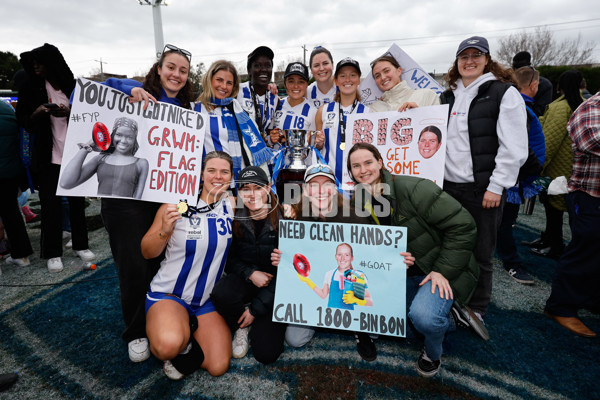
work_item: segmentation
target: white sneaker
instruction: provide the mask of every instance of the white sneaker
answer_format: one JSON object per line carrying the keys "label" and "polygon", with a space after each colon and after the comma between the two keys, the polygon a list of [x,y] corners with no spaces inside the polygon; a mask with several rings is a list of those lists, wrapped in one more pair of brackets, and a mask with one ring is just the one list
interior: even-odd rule
{"label": "white sneaker", "polygon": [[70,240],[65,244],[65,248],[72,248],[72,239],[68,239]]}
{"label": "white sneaker", "polygon": [[26,266],[30,265],[30,261],[29,261],[28,257],[20,258],[13,258],[10,256],[9,255],[6,259],[6,262],[10,264],[13,264],[19,266]]}
{"label": "white sneaker", "polygon": [[94,259],[95,258],[95,254],[88,249],[84,249],[86,250],[76,250],[74,251],[76,255],[80,258],[85,261],[90,261]]}
{"label": "white sneaker", "polygon": [[185,376],[177,370],[169,360],[168,360],[166,361],[165,361],[163,366],[163,370],[166,376],[172,380],[180,380]]}
{"label": "white sneaker", "polygon": [[150,356],[149,343],[147,338],[139,338],[134,340],[133,340],[128,343],[128,349],[129,357],[132,362],[141,362],[147,360]]}
{"label": "white sneaker", "polygon": [[49,272],[54,273],[59,272],[63,270],[63,264],[61,258],[62,257],[57,257],[53,258],[50,258],[47,262],[47,267],[49,271]]}
{"label": "white sneaker", "polygon": [[243,358],[247,354],[249,347],[248,335],[249,331],[249,327],[244,328],[239,328],[235,333],[232,343],[232,352],[234,358]]}

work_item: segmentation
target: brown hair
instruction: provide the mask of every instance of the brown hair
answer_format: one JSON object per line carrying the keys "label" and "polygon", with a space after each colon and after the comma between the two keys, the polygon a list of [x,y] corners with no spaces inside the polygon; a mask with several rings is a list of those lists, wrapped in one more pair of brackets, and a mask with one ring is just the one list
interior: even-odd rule
{"label": "brown hair", "polygon": [[202,85],[203,91],[198,98],[197,101],[201,102],[210,112],[215,108],[210,101],[215,95],[212,86],[212,79],[216,73],[222,70],[230,72],[233,76],[233,89],[230,97],[236,98],[239,90],[239,77],[236,69],[230,61],[224,60],[216,60],[210,67],[206,73],[202,76]]}
{"label": "brown hair", "polygon": [[372,144],[359,142],[360,143],[355,143],[349,151],[347,158],[347,169],[350,176],[353,182],[357,183],[356,179],[353,176],[351,170],[351,155],[356,151],[362,149],[371,152],[374,157],[377,161],[382,161],[382,166],[380,170],[380,175],[379,180],[382,181],[383,172],[385,169],[383,165],[383,159],[378,149]]}
{"label": "brown hair", "polygon": [[[336,93],[333,100],[336,102],[341,103],[341,95],[339,90],[336,90]],[[359,102],[361,99],[360,92],[358,88],[359,87],[357,87],[355,95],[355,100],[356,98]],[[337,79],[338,76],[341,69],[342,68],[336,70],[334,74],[334,79]],[[359,76],[359,86],[360,84],[360,78],[361,74],[359,70],[355,67],[351,65],[346,65],[352,67],[358,72]]]}
{"label": "brown hair", "polygon": [[525,66],[515,70],[515,77],[517,81],[517,86],[520,91],[525,88],[529,86],[533,82],[539,80],[539,71],[535,70],[532,66]]}
{"label": "brown hair", "polygon": [[[188,70],[192,69],[189,63],[189,59],[184,55],[177,51],[171,50],[163,52],[159,60],[151,67],[144,80],[143,84],[143,88],[151,94],[157,99],[161,96],[163,89],[160,80],[160,76],[158,73],[158,67],[162,68],[165,57],[170,54],[177,54],[188,60]],[[190,109],[191,107],[190,103],[194,97],[193,88],[188,76],[188,78],[183,88],[177,93],[176,98],[181,101],[182,108]]]}
{"label": "brown hair", "polygon": [[[512,83],[516,85],[517,81],[513,71],[511,68],[505,67],[492,59],[489,53],[486,53],[485,56],[488,61],[484,69],[483,74],[490,72],[501,82],[505,82]],[[444,80],[447,82],[449,87],[453,90],[457,88],[456,83],[461,77],[458,71],[458,58],[455,59],[447,74],[444,76]]]}
{"label": "brown hair", "polygon": [[[277,196],[271,191],[269,191],[269,200],[270,208],[268,212],[268,219],[275,231],[277,232],[280,218],[280,215],[283,215],[283,209],[281,205],[278,200]],[[236,237],[243,237],[240,220],[234,218],[232,225],[233,233]],[[261,232],[255,232],[255,235],[257,235]]]}

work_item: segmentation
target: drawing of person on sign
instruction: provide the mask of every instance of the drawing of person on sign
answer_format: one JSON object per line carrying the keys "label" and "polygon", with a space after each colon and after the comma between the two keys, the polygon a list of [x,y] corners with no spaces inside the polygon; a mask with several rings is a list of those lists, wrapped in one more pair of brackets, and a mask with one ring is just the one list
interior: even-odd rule
{"label": "drawing of person on sign", "polygon": [[[93,140],[87,143],[79,143],[79,150],[66,167],[61,178],[60,186],[66,189],[71,189],[85,182],[97,173],[99,196],[114,196],[141,199],[149,169],[149,164],[146,159],[133,156],[139,148],[137,137],[138,131],[138,125],[136,121],[126,117],[120,117],[115,120],[113,130],[110,136],[105,125],[101,123],[96,123],[93,130]],[[84,163],[86,158],[92,151],[101,152],[85,164]]]}
{"label": "drawing of person on sign", "polygon": [[373,306],[373,301],[371,295],[368,289],[366,276],[363,272],[353,268],[352,263],[354,259],[352,247],[346,243],[342,243],[337,246],[336,251],[335,258],[338,265],[335,269],[328,271],[325,275],[323,287],[319,288],[309,277],[298,274],[299,279],[304,282],[318,295],[324,299],[329,296],[328,307],[335,308],[354,310],[354,305],[367,306]]}

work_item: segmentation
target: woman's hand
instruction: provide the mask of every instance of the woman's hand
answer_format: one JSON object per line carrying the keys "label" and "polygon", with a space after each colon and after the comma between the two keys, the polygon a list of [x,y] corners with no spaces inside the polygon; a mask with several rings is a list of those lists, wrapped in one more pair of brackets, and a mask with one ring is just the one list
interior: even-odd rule
{"label": "woman's hand", "polygon": [[256,287],[260,288],[268,286],[274,275],[260,271],[255,271],[250,275],[249,279]]}
{"label": "woman's hand", "polygon": [[174,204],[168,204],[163,213],[161,220],[161,230],[159,233],[159,236],[163,236],[161,234],[171,235],[173,232],[175,224],[177,220],[181,219],[181,215],[177,210],[177,206]]}
{"label": "woman's hand", "polygon": [[281,259],[281,255],[282,253],[280,249],[275,248],[272,253],[271,256],[272,265],[276,267],[278,267],[278,265]]}
{"label": "woman's hand", "polygon": [[240,324],[240,328],[244,328],[252,324],[255,318],[250,312],[249,309],[246,309],[238,320],[238,324]]}
{"label": "woman's hand", "polygon": [[78,143],[77,145],[81,151],[82,150],[83,150],[88,153],[92,152],[94,150],[93,145],[94,145],[94,141],[92,140],[86,143]]}
{"label": "woman's hand", "polygon": [[325,136],[323,132],[319,130],[315,132],[315,142],[314,144],[317,149],[320,150],[323,148],[325,139]]}
{"label": "woman's hand", "polygon": [[403,112],[409,109],[415,108],[419,108],[418,107],[417,103],[413,102],[405,102],[400,106],[398,110],[399,112]]}
{"label": "woman's hand", "polygon": [[272,144],[281,143],[286,143],[284,131],[280,129],[276,128],[270,131],[270,141]]}
{"label": "woman's hand", "polygon": [[483,209],[499,207],[501,199],[501,195],[499,195],[489,191],[485,191],[483,199],[482,204]]}
{"label": "woman's hand", "polygon": [[153,96],[147,91],[140,87],[134,87],[131,91],[131,95],[129,98],[129,103],[136,103],[142,101],[144,101],[143,109],[146,110],[149,104],[149,100],[152,100],[155,104],[157,101],[154,96]]}
{"label": "woman's hand", "polygon": [[407,268],[407,270],[410,266],[414,265],[415,259],[415,257],[409,252],[401,252],[400,255],[404,257],[404,263],[406,264]]}
{"label": "woman's hand", "polygon": [[290,219],[295,219],[296,216],[292,206],[288,204],[283,204],[284,213],[284,217]]}
{"label": "woman's hand", "polygon": [[278,95],[278,88],[276,84],[274,83],[269,83],[267,86],[267,90],[271,92],[271,94],[276,95]]}
{"label": "woman's hand", "polygon": [[453,294],[448,280],[441,274],[437,272],[433,271],[427,275],[419,285],[422,286],[431,280],[431,284],[432,289],[431,293],[434,294],[436,287],[440,289],[439,290],[440,298],[448,300],[453,298]]}

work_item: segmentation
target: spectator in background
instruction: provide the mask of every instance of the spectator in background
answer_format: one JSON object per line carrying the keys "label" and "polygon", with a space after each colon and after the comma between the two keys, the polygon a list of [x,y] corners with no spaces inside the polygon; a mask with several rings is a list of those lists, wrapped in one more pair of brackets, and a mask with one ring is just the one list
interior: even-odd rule
{"label": "spectator in background", "polygon": [[[522,265],[522,261],[518,253],[513,234],[513,226],[517,219],[519,210],[525,191],[529,191],[528,197],[535,196],[531,183],[539,176],[520,177],[518,185],[508,189],[507,201],[503,209],[502,218],[498,231],[496,251],[498,256],[503,262],[504,268],[515,281],[522,284],[530,285],[534,283],[533,279]],[[532,66],[518,68],[515,72],[518,87],[525,103],[527,112],[527,124],[529,148],[533,151],[538,161],[537,168],[541,171],[545,157],[545,148],[544,135],[541,125],[532,108],[539,83],[539,73]]]}
{"label": "spectator in background", "polygon": [[[42,46],[21,54],[20,61],[28,76],[28,80],[24,82],[19,93],[19,101],[17,107],[17,117],[20,125],[34,137],[34,143],[32,159],[32,172],[37,173],[42,211],[41,234],[41,258],[48,259],[47,265],[49,272],[60,272],[63,268],[62,257],[61,197],[56,195],[58,180],[67,130],[68,118],[70,114],[69,97],[75,86],[74,76],[59,50],[54,46],[46,43]],[[73,249],[76,255],[87,262],[96,257],[88,248],[88,236],[85,215],[85,203],[83,197],[69,197],[70,220],[72,225]]]}
{"label": "spectator in background", "polygon": [[[563,176],[567,178],[571,175],[573,162],[572,143],[568,135],[567,124],[573,112],[583,101],[580,90],[582,75],[579,71],[571,70],[560,74],[558,86],[561,96],[550,104],[540,120],[545,137],[546,154],[544,168],[541,175],[554,179]],[[563,214],[566,210],[565,197],[561,195],[547,195],[540,199],[544,205],[546,216],[546,226],[537,245],[531,249],[532,253],[542,256],[558,259],[564,250],[563,237]]]}
{"label": "spectator in background", "polygon": [[11,255],[6,259],[7,263],[14,264],[18,266],[26,266],[30,264],[29,257],[33,252],[23,219],[19,207],[17,197],[20,183],[25,172],[20,160],[18,147],[19,143],[19,128],[14,110],[8,103],[0,101],[0,188],[0,219],[8,236]]}
{"label": "spectator in background", "polygon": [[600,281],[600,254],[597,249],[600,238],[600,93],[597,93],[581,105],[573,114],[566,126],[573,144],[574,161],[572,173],[568,185],[569,192],[566,196],[572,239],[558,263],[552,285],[552,291],[545,307],[545,313],[567,329],[581,336],[594,338],[597,334],[588,328],[577,318],[577,309],[586,308],[596,312],[600,311],[600,293],[597,286]]}
{"label": "spectator in background", "polygon": [[592,97],[592,95],[587,88],[587,83],[585,79],[586,78],[583,78],[580,86],[582,97],[587,100],[588,99],[591,97]]}
{"label": "spectator in background", "polygon": [[[539,81],[539,86],[537,94],[534,97],[534,101],[533,110],[538,117],[542,116],[544,114],[546,106],[552,102],[552,98],[553,86],[549,79],[540,76]],[[532,66],[531,61],[531,54],[526,51],[518,52],[513,58],[512,67],[515,70],[525,66]]]}

